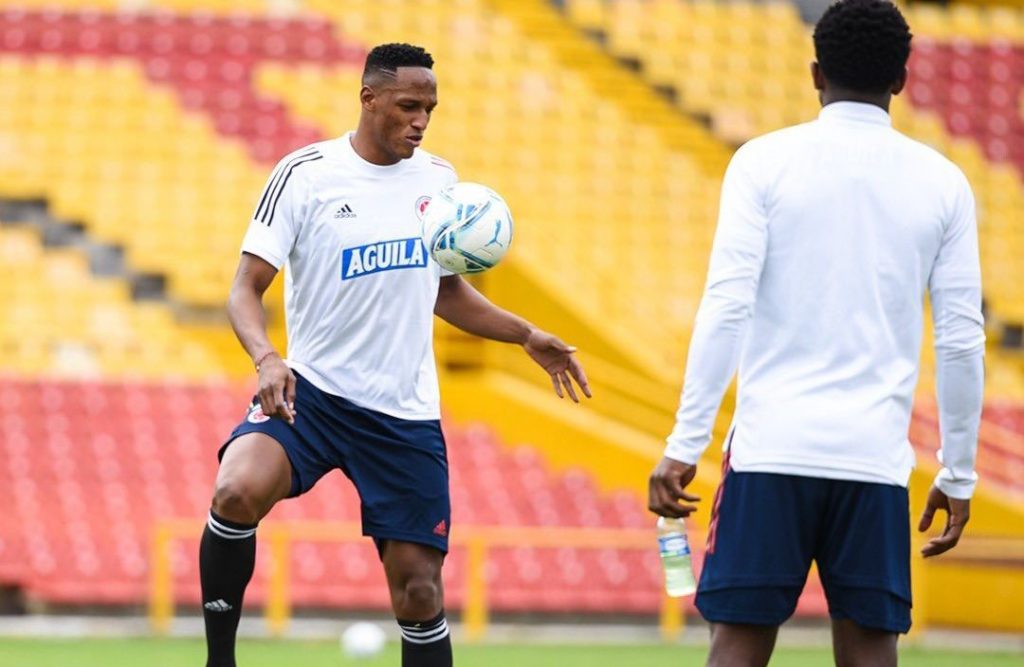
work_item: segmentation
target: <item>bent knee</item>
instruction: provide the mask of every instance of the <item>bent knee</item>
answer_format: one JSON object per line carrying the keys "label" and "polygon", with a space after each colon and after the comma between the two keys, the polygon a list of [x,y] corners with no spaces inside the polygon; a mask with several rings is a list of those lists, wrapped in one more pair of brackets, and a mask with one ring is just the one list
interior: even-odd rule
{"label": "bent knee", "polygon": [[218,482],[215,488],[211,508],[218,516],[228,520],[246,524],[257,524],[266,512],[265,506],[269,499],[264,497],[257,490],[247,485],[229,480]]}
{"label": "bent knee", "polygon": [[435,616],[443,607],[443,594],[440,582],[430,577],[414,577],[407,581],[403,587],[395,593],[393,601],[396,614],[399,618],[418,620]]}
{"label": "bent knee", "polygon": [[405,597],[414,604],[432,604],[440,601],[441,597],[441,588],[436,581],[431,578],[416,578],[407,583],[405,589]]}

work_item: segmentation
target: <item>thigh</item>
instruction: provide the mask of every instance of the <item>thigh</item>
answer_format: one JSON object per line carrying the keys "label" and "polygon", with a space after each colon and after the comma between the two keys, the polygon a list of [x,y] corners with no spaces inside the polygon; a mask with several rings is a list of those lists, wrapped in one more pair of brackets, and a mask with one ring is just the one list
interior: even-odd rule
{"label": "thigh", "polygon": [[218,496],[223,490],[229,490],[231,494],[243,496],[251,502],[261,519],[276,502],[288,496],[292,485],[292,468],[284,449],[274,438],[262,433],[250,432],[236,438],[223,453],[215,484]]}
{"label": "thigh", "polygon": [[263,414],[257,396],[251,403],[245,418],[233,431],[220,450],[221,468],[235,465],[234,461],[239,458],[248,458],[248,453],[240,453],[240,449],[248,450],[250,446],[238,447],[253,435],[261,442],[273,441],[284,454],[290,469],[290,479],[285,497],[295,497],[311,489],[320,478],[339,464],[333,460],[332,439],[337,435],[332,432],[329,397],[296,373],[297,380],[295,405],[296,413],[294,424],[289,424],[281,418],[270,418]]}
{"label": "thigh", "polygon": [[347,442],[344,454],[344,471],[352,480],[360,496],[363,533],[374,538],[379,546],[388,540],[426,545],[442,553],[447,553],[451,518],[446,449],[439,422],[403,420],[365,410],[346,418]]}
{"label": "thigh", "polygon": [[390,540],[385,540],[379,543],[379,550],[390,590],[401,591],[410,580],[429,580],[436,584],[439,590],[443,589],[441,575],[445,554],[435,548],[422,544]]}
{"label": "thigh", "polygon": [[822,480],[810,478],[766,473],[740,473],[728,469],[723,479],[714,510],[696,601],[697,608],[708,622],[738,624],[779,625],[792,614],[806,579],[818,535],[819,515],[823,493]]}
{"label": "thigh", "polygon": [[897,646],[898,635],[896,633],[864,628],[847,619],[833,619],[832,626],[834,659],[837,667],[896,667],[898,659]]}
{"label": "thigh", "polygon": [[711,627],[711,643],[707,663],[708,667],[763,667],[768,664],[774,648],[779,626],[744,625],[715,623]]}
{"label": "thigh", "polygon": [[907,632],[910,626],[911,591],[910,576],[910,523],[908,494],[906,488],[890,485],[858,482],[836,481],[833,485],[827,506],[825,530],[819,550],[815,555],[833,619],[848,619],[863,628],[895,633]]}

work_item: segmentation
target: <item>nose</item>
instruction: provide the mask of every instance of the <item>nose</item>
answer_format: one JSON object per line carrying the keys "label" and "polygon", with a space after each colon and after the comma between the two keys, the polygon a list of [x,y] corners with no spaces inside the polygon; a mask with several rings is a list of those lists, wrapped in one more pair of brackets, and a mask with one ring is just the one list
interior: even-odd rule
{"label": "nose", "polygon": [[424,132],[429,123],[429,114],[422,112],[415,116],[411,124],[414,129],[420,132]]}

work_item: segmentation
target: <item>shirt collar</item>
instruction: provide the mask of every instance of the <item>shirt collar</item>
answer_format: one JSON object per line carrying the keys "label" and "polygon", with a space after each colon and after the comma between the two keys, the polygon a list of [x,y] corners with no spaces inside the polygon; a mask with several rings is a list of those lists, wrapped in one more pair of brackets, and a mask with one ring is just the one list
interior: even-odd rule
{"label": "shirt collar", "polygon": [[892,126],[892,120],[887,112],[878,106],[866,103],[847,101],[840,101],[831,103],[823,107],[818,115],[820,120],[834,120],[860,122],[881,125]]}
{"label": "shirt collar", "polygon": [[412,158],[403,159],[396,163],[388,165],[381,165],[370,162],[365,159],[357,153],[352,143],[356,131],[349,131],[340,138],[342,150],[352,163],[358,168],[367,173],[386,174],[394,173],[405,169]]}

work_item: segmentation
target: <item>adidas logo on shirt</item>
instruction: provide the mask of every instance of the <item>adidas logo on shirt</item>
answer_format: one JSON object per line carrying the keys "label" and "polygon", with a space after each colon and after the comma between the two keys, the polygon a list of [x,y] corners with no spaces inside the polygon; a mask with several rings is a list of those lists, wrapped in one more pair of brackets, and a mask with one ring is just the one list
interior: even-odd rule
{"label": "adidas logo on shirt", "polygon": [[233,607],[222,599],[219,599],[214,601],[206,602],[203,606],[205,609],[216,612],[225,612],[231,610]]}
{"label": "adidas logo on shirt", "polygon": [[334,218],[336,219],[353,218],[357,217],[356,213],[353,210],[349,204],[345,204],[336,211]]}

